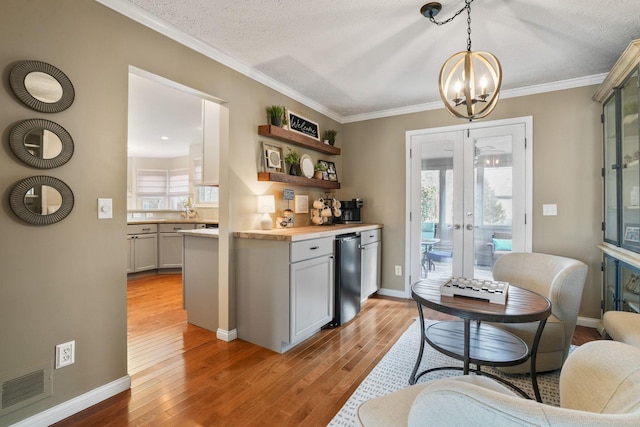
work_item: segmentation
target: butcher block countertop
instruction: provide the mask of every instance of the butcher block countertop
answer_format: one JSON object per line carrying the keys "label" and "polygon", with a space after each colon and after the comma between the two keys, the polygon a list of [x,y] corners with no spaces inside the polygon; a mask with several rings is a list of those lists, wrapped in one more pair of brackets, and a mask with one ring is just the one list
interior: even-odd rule
{"label": "butcher block countertop", "polygon": [[329,226],[309,226],[288,228],[265,230],[251,230],[235,232],[233,233],[236,238],[267,240],[290,241],[299,241],[327,237],[333,237],[337,235],[383,228],[383,224],[338,224]]}
{"label": "butcher block countertop", "polygon": [[128,219],[127,224],[130,225],[159,224],[164,223],[174,223],[178,224],[182,223],[189,224],[218,224],[218,220],[214,220],[200,219],[195,218],[193,219]]}

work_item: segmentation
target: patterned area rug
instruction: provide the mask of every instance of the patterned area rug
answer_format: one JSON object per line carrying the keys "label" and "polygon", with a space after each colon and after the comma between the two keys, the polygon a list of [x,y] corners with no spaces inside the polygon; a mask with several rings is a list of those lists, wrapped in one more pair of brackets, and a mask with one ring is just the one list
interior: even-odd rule
{"label": "patterned area rug", "polygon": [[[382,396],[409,386],[409,378],[419,351],[420,337],[420,326],[417,319],[404,333],[379,363],[364,380],[329,424],[329,426],[341,426],[350,427],[358,425],[357,421],[357,409],[363,402],[372,398]],[[538,383],[543,402],[550,405],[559,406],[559,397],[558,388],[560,371],[538,375]],[[425,349],[419,371],[433,367],[446,366],[462,366],[462,362],[442,354],[425,343]],[[520,388],[530,396],[534,395],[530,377],[526,375],[508,375],[490,367],[482,367],[483,370],[506,379]],[[444,370],[432,372],[421,377],[419,383],[441,378],[462,375],[461,371],[453,370]]]}

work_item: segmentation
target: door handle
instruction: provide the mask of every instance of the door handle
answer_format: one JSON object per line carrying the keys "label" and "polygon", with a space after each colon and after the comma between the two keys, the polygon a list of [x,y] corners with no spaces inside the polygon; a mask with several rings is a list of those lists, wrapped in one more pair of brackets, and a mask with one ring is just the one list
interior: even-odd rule
{"label": "door handle", "polygon": [[460,224],[457,224],[453,225],[453,227],[455,230],[459,230],[461,227],[461,225]]}
{"label": "door handle", "polygon": [[474,228],[475,227],[471,224],[467,224],[466,227],[467,230],[473,230]]}

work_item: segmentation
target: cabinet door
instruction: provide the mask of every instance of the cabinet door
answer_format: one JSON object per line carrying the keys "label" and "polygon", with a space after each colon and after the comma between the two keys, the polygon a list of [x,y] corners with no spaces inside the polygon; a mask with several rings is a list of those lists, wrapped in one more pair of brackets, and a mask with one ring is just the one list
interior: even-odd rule
{"label": "cabinet door", "polygon": [[181,234],[175,233],[159,233],[158,249],[159,268],[182,268],[182,252],[183,238]]}
{"label": "cabinet door", "polygon": [[616,299],[617,295],[616,286],[617,284],[618,270],[617,266],[618,262],[615,258],[606,255],[604,256],[603,287],[603,303],[602,307],[604,312],[613,310],[617,310],[617,303]]}
{"label": "cabinet door", "polygon": [[134,267],[136,272],[141,271],[156,269],[158,265],[158,255],[157,234],[141,234],[135,236],[134,251]]}
{"label": "cabinet door", "polygon": [[618,199],[618,173],[620,166],[618,158],[617,143],[616,110],[616,97],[612,96],[604,105],[604,110],[603,137],[604,141],[603,148],[603,166],[604,188],[604,218],[605,222],[604,237],[605,241],[618,245],[618,211],[617,207]]}
{"label": "cabinet door", "polygon": [[381,251],[380,242],[374,242],[362,246],[361,270],[362,274],[361,284],[362,288],[361,293],[363,300],[378,290],[380,286],[380,273]]}
{"label": "cabinet door", "polygon": [[621,201],[622,221],[621,226],[622,246],[636,252],[640,252],[640,164],[639,105],[638,71],[636,69],[623,84],[620,90],[621,106],[621,123],[620,130],[622,163],[621,174],[621,192],[619,196]]}
{"label": "cabinet door", "polygon": [[334,297],[333,256],[326,256],[290,264],[290,342],[294,343],[303,340],[332,320],[334,311]]}
{"label": "cabinet door", "polygon": [[619,310],[624,311],[638,313],[640,312],[640,270],[624,262],[619,262],[620,270],[619,274],[620,280],[620,294],[619,298],[620,304]]}
{"label": "cabinet door", "polygon": [[127,252],[127,273],[131,273],[134,272],[134,242],[135,240],[133,236],[129,235],[126,236]]}

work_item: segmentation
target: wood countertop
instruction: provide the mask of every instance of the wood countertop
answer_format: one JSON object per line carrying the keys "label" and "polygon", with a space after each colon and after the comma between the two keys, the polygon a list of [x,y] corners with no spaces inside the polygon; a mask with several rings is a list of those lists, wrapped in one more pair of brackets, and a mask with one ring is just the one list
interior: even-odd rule
{"label": "wood countertop", "polygon": [[174,223],[178,224],[183,223],[190,224],[188,223],[197,224],[218,224],[218,220],[200,219],[163,219],[158,218],[154,219],[131,219],[127,221],[127,225],[155,224],[168,223]]}
{"label": "wood countertop", "polygon": [[203,237],[219,239],[219,229],[215,228],[204,229],[182,230],[176,231],[186,236]]}
{"label": "wood countertop", "polygon": [[252,230],[233,232],[235,238],[287,241],[299,241],[318,238],[329,237],[333,237],[337,235],[355,232],[361,232],[370,230],[383,228],[383,224],[338,224],[330,226],[309,226],[288,228],[265,230]]}

